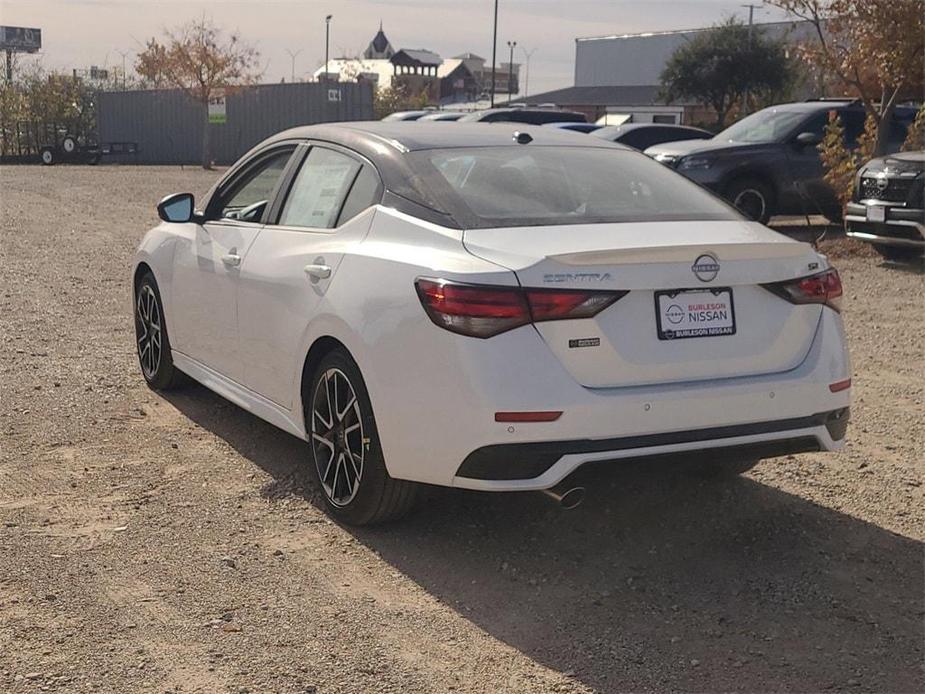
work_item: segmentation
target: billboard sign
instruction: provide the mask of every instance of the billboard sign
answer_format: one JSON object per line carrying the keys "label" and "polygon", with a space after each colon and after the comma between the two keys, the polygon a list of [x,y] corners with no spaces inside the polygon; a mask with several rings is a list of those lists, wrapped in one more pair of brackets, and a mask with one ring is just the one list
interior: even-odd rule
{"label": "billboard sign", "polygon": [[227,122],[226,107],[226,98],[224,89],[215,89],[209,99],[208,108],[208,123],[223,124]]}
{"label": "billboard sign", "polygon": [[41,49],[41,29],[35,28],[0,26],[0,50],[4,50],[33,53]]}

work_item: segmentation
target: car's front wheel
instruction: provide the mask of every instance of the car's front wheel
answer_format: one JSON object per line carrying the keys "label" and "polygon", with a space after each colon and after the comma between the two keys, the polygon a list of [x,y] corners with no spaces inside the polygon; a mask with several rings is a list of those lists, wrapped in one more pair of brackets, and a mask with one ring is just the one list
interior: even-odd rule
{"label": "car's front wheel", "polygon": [[417,484],[392,478],[386,469],[370,400],[359,368],[345,350],[336,348],[323,357],[315,370],[304,396],[306,429],[309,435],[313,472],[322,492],[327,512],[339,520],[352,525],[366,525],[394,520],[406,514],[413,506],[417,490]]}
{"label": "car's front wheel", "polygon": [[773,192],[768,185],[759,180],[746,178],[732,183],[726,191],[726,196],[729,201],[744,214],[751,219],[766,224],[773,214]]}
{"label": "car's front wheel", "polygon": [[148,271],[141,279],[136,287],[134,312],[137,352],[143,376],[150,387],[156,390],[167,390],[183,385],[186,381],[185,375],[174,367],[169,339],[164,318],[163,306],[157,285],[153,275]]}

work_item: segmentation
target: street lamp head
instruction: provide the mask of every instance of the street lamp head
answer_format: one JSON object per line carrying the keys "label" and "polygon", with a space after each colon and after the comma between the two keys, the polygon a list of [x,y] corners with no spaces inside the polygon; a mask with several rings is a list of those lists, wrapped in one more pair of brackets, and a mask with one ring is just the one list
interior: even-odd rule
{"label": "street lamp head", "polygon": [[326,22],[330,22],[333,17],[333,15],[330,15],[330,14],[326,16],[325,19]]}

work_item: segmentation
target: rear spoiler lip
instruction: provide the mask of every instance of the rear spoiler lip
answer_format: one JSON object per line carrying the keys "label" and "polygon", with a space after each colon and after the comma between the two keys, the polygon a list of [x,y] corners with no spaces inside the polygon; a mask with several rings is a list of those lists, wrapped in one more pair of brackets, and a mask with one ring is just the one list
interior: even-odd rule
{"label": "rear spoiler lip", "polygon": [[762,260],[797,258],[814,253],[811,246],[805,243],[755,242],[741,242],[723,243],[716,243],[667,246],[647,246],[581,251],[546,256],[551,260],[570,266],[624,265],[646,263],[673,263],[690,262],[701,254],[709,254],[715,256],[719,261]]}

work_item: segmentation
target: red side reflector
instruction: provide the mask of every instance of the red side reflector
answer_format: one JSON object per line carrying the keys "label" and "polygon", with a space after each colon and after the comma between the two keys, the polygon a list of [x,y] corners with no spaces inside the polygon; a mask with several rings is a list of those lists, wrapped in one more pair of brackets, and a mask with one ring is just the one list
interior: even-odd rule
{"label": "red side reflector", "polygon": [[524,412],[495,412],[495,422],[549,422],[558,420],[562,416],[562,411],[528,411]]}
{"label": "red side reflector", "polygon": [[834,393],[846,390],[851,387],[852,381],[849,377],[849,379],[844,380],[830,384],[829,387],[830,391]]}

